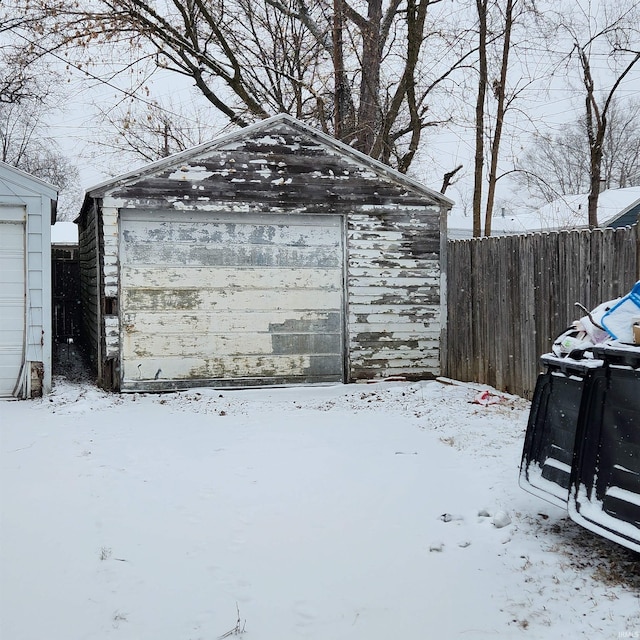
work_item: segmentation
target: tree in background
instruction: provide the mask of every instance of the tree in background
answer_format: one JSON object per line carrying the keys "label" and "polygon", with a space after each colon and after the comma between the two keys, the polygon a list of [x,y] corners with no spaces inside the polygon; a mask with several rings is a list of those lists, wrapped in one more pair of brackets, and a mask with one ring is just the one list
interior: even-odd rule
{"label": "tree in background", "polygon": [[478,237],[482,234],[481,223],[482,193],[483,191],[485,152],[485,103],[489,81],[488,58],[488,42],[489,0],[476,0],[476,6],[478,21],[478,76],[475,115],[475,145],[473,202],[472,206],[473,216],[473,236]]}
{"label": "tree in background", "polygon": [[[266,0],[169,0],[162,4],[147,0],[29,0],[29,4],[49,12],[45,37],[33,47],[44,46],[66,54],[71,61],[86,68],[88,52],[100,47],[102,52],[120,60],[125,49],[136,64],[146,64],[159,69],[168,69],[190,80],[209,103],[232,123],[242,126],[280,112],[289,113],[339,138],[361,151],[404,172],[410,167],[425,129],[441,120],[431,117],[430,104],[433,95],[470,56],[465,33],[444,30],[444,17],[452,10],[440,0]],[[17,5],[28,0],[13,0]]]}
{"label": "tree in background", "polygon": [[[576,3],[572,14],[555,15],[558,34],[568,39],[571,48],[566,57],[566,69],[577,67],[580,76],[584,101],[584,120],[588,147],[589,169],[588,221],[590,229],[598,226],[597,210],[603,175],[603,161],[605,150],[605,139],[615,99],[623,83],[640,59],[640,7],[635,0],[620,0],[593,6],[590,2],[584,7]],[[602,74],[598,68],[604,62],[606,66],[606,74]]]}
{"label": "tree in background", "polygon": [[511,40],[514,22],[518,17],[518,0],[507,0],[502,13],[501,25],[504,25],[499,56],[499,73],[492,83],[492,91],[496,104],[495,117],[490,150],[490,165],[488,174],[487,197],[485,212],[485,223],[484,234],[490,237],[493,210],[498,176],[498,167],[504,120],[507,110],[509,101],[507,79],[510,63],[510,56],[512,51]]}
{"label": "tree in background", "polygon": [[606,188],[623,188],[640,185],[640,101],[636,100],[625,101],[624,106],[617,101],[613,101],[609,110],[609,119],[604,141],[603,165],[601,174]]}
{"label": "tree in background", "polygon": [[38,64],[44,52],[35,50],[26,42],[20,38],[15,37],[16,32],[22,31],[28,32],[31,38],[37,34],[39,22],[45,17],[42,12],[36,11],[16,10],[9,0],[8,4],[0,3],[0,103],[16,103],[25,99],[37,100],[39,91],[36,79],[38,75]]}
{"label": "tree in background", "polygon": [[[33,82],[27,82],[21,85],[20,95],[16,95],[13,102],[5,101],[0,102],[0,160],[46,181],[59,188],[58,213],[61,220],[74,218],[79,209],[81,194],[79,172],[77,166],[59,150],[58,146],[46,133],[45,117],[51,108],[47,99],[51,98],[40,85],[37,89]],[[7,77],[12,77],[9,68],[4,68]]]}
{"label": "tree in background", "polygon": [[[522,96],[538,79],[527,72],[528,49],[535,40],[538,27],[537,22],[542,10],[536,3],[525,0],[475,0],[477,27],[478,50],[475,112],[474,121],[475,141],[473,198],[472,203],[474,237],[491,235],[493,212],[495,204],[497,184],[503,174],[499,174],[499,162],[503,154],[502,147],[506,117],[510,110],[515,110]],[[545,64],[539,66],[543,77],[547,73]]]}
{"label": "tree in background", "polygon": [[[562,196],[590,192],[591,179],[589,140],[585,118],[581,117],[575,123],[567,125],[560,134],[535,134],[530,145],[516,162],[516,170],[511,176],[512,181],[525,188],[538,205],[550,202]],[[615,99],[611,104],[604,138],[601,171],[601,188],[622,188],[640,185],[640,101],[631,101],[623,104]]]}
{"label": "tree in background", "polygon": [[532,136],[530,144],[515,162],[515,168],[510,177],[514,183],[524,188],[531,197],[535,207],[550,202],[563,195],[579,194],[588,191],[589,179],[588,144],[584,130],[578,123],[565,128],[563,132],[557,135],[545,133],[537,133]]}
{"label": "tree in background", "polygon": [[95,105],[104,122],[110,125],[111,136],[101,133],[98,142],[103,153],[110,152],[118,158],[117,162],[121,168],[123,152],[139,161],[151,162],[209,141],[219,132],[215,127],[208,125],[207,114],[195,107],[174,102],[170,98],[162,101],[152,100],[139,101],[132,98],[115,108],[99,104]]}
{"label": "tree in background", "polygon": [[[51,113],[60,97],[57,89],[59,78],[43,59],[45,53],[41,48],[32,46],[31,42],[42,32],[46,13],[34,6],[28,11],[17,11],[11,0],[0,3],[0,160],[46,181],[59,188],[58,210],[60,219],[70,219],[76,215],[79,208],[81,190],[78,168],[61,153],[56,143],[47,133],[46,116]],[[19,36],[20,32],[30,34],[28,39]]]}

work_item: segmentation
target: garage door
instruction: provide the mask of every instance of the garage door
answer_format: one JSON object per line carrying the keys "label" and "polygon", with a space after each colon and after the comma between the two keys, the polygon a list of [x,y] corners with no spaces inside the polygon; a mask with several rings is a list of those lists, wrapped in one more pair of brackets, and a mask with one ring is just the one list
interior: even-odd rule
{"label": "garage door", "polygon": [[19,222],[0,222],[0,397],[11,397],[19,375],[23,360],[25,313],[25,266],[24,243],[24,224]]}
{"label": "garage door", "polygon": [[121,212],[121,295],[122,343],[121,373],[123,390],[190,387],[199,384],[227,384],[236,386],[343,381],[344,362],[343,281],[343,228],[341,216],[278,216],[232,217],[186,214],[177,219],[175,213],[152,214]]}

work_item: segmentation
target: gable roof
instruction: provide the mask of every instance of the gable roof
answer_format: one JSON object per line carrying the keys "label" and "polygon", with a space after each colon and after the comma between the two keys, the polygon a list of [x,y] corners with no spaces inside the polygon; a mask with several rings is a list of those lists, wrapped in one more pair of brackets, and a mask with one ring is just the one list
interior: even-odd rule
{"label": "gable roof", "polygon": [[51,203],[51,224],[54,224],[56,220],[56,207],[58,195],[58,188],[39,178],[33,175],[23,171],[7,163],[0,161],[0,184],[4,187],[0,189],[0,198],[10,197],[17,202],[28,196],[45,197],[49,199]]}
{"label": "gable roof", "polygon": [[601,226],[614,227],[618,227],[631,226],[639,221],[640,211],[640,187],[635,187],[619,191],[628,191],[630,196],[638,196],[635,200],[622,209],[618,214],[614,216]]}
{"label": "gable roof", "polygon": [[145,177],[160,173],[176,165],[225,148],[251,135],[262,132],[267,136],[281,125],[286,125],[315,140],[335,152],[371,170],[380,176],[400,184],[448,209],[454,202],[442,194],[423,185],[409,177],[382,163],[287,114],[279,114],[222,136],[211,141],[161,159],[98,184],[88,189],[85,198],[99,198],[122,186],[132,184]]}

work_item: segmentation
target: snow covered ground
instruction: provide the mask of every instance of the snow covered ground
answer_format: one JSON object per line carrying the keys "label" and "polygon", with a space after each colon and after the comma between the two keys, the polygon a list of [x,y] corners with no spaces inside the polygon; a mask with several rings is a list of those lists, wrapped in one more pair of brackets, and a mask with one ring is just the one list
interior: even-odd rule
{"label": "snow covered ground", "polygon": [[468,387],[431,382],[234,391],[202,389],[168,395],[109,395],[86,383],[57,378],[53,395],[41,400],[0,403],[0,583],[0,637],[4,640],[214,640],[239,636],[246,640],[359,640],[523,638],[640,638],[640,565],[637,555],[580,529],[558,509],[522,491],[516,481],[529,403],[513,397],[485,406],[473,402],[478,392]]}

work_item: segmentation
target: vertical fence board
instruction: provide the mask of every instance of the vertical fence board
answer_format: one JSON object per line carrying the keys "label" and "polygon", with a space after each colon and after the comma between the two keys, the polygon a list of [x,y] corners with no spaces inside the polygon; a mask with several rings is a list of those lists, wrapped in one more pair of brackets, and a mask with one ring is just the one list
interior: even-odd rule
{"label": "vertical fence board", "polygon": [[[510,238],[501,247],[500,261],[501,307],[500,313],[501,323],[495,339],[499,361],[496,371],[496,384],[507,390],[510,386],[513,373],[512,367],[513,349],[513,326],[515,321],[512,300],[512,293],[515,284],[512,275],[510,254],[511,250]],[[502,344],[499,339],[502,334],[511,337],[506,344]]]}
{"label": "vertical fence board", "polygon": [[482,240],[471,242],[471,268],[469,273],[471,288],[472,318],[473,316],[471,339],[469,346],[469,362],[471,377],[472,380],[485,379],[484,373],[481,368],[481,361],[480,352],[482,348],[482,341],[480,333],[483,328],[481,323],[474,321],[478,318],[485,318],[486,316],[481,305],[484,297],[484,292],[480,284],[481,281],[484,276],[483,271],[484,266],[481,262],[479,257],[481,253],[482,244]]}
{"label": "vertical fence board", "polygon": [[539,367],[539,356],[550,350],[553,339],[583,313],[574,303],[579,303],[590,309],[604,302],[626,294],[640,277],[640,226],[619,229],[568,231],[454,241],[448,242],[448,350],[444,375],[461,380],[488,384],[531,399]]}
{"label": "vertical fence board", "polygon": [[[535,271],[532,242],[531,236],[519,236],[519,252],[516,259],[520,259],[522,267],[521,276],[521,311],[523,319],[520,337],[523,359],[520,366],[522,381],[522,396],[527,397],[534,392],[529,379],[536,374],[538,369],[538,354],[535,344],[536,325],[535,310]],[[514,389],[514,394],[519,392]]]}

